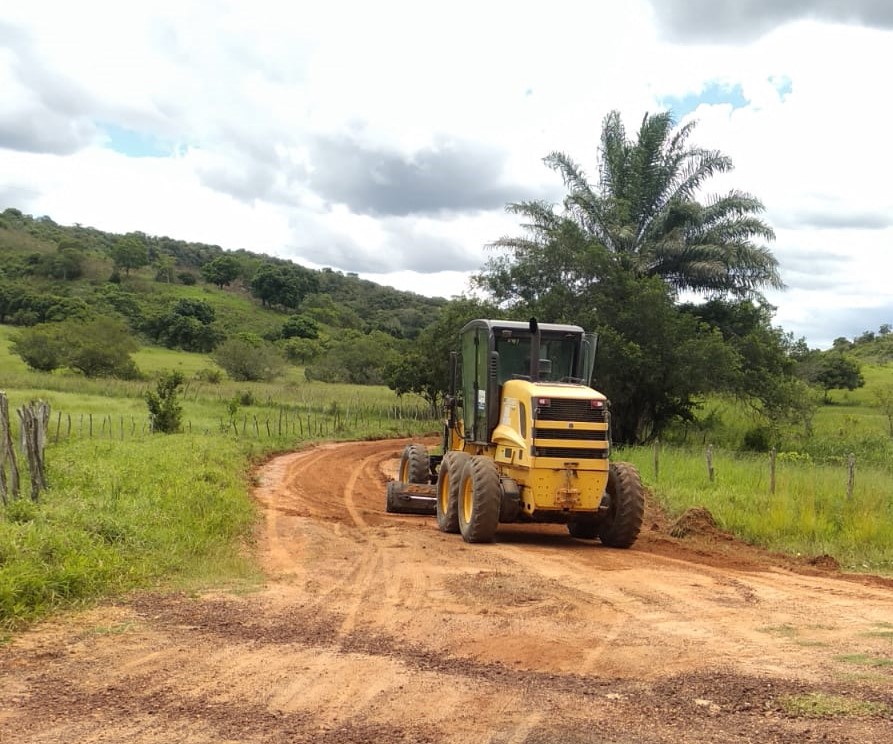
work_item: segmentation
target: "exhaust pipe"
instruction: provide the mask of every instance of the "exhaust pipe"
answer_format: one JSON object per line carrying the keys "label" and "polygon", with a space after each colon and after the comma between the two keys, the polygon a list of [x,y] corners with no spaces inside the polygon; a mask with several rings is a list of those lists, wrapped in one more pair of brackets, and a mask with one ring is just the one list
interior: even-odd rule
{"label": "exhaust pipe", "polygon": [[540,331],[536,317],[531,317],[529,323],[529,328],[531,336],[530,361],[530,378],[532,382],[538,382],[540,373],[539,369],[540,347]]}

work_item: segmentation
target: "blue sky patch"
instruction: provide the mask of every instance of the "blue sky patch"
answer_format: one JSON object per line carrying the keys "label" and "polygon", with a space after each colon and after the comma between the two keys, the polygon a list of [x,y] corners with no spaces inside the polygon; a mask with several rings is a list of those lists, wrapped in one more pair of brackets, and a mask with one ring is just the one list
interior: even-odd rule
{"label": "blue sky patch", "polygon": [[731,85],[726,85],[711,81],[699,94],[689,94],[683,97],[667,96],[660,100],[661,105],[670,110],[677,121],[693,111],[701,104],[715,105],[720,104],[730,104],[734,108],[743,108],[748,103],[739,84]]}
{"label": "blue sky patch", "polygon": [[106,147],[129,157],[164,157],[171,154],[171,148],[153,136],[148,135],[126,128],[111,124],[99,123],[99,128],[106,136]]}
{"label": "blue sky patch", "polygon": [[792,80],[788,77],[783,75],[781,76],[774,76],[770,78],[770,82],[775,88],[779,95],[779,98],[782,100],[792,92]]}

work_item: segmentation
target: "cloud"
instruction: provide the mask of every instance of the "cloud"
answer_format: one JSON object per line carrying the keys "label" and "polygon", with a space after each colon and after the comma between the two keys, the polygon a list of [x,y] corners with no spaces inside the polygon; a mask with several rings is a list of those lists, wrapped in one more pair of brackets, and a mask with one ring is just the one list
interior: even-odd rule
{"label": "cloud", "polygon": [[502,213],[462,214],[449,219],[416,216],[379,218],[351,213],[341,205],[330,212],[314,215],[306,211],[296,215],[292,226],[296,241],[289,246],[289,253],[307,260],[318,266],[328,266],[342,270],[370,274],[389,274],[402,271],[419,273],[464,272],[478,271],[484,263],[482,234],[494,238],[510,229],[510,219]]}
{"label": "cloud", "polygon": [[779,216],[775,221],[776,227],[787,228],[809,228],[834,230],[841,229],[876,230],[882,230],[893,226],[893,214],[882,211],[859,211],[835,212],[806,210],[797,211]]}
{"label": "cloud", "polygon": [[0,22],[0,86],[4,91],[3,109],[0,113],[0,148],[36,153],[71,154],[87,145],[96,135],[96,127],[86,116],[91,99],[82,88],[58,71],[51,69],[45,65],[30,35],[11,25]]}
{"label": "cloud", "polygon": [[885,29],[893,29],[893,4],[886,0],[652,0],[659,26],[668,39],[681,42],[716,43],[726,41],[741,42],[750,41],[788,22],[806,19],[853,24]]}
{"label": "cloud", "polygon": [[838,309],[831,317],[814,316],[805,318],[797,324],[797,334],[805,335],[811,347],[829,348],[837,337],[843,337],[851,339],[859,336],[865,331],[877,331],[882,324],[893,324],[893,303]]}
{"label": "cloud", "polygon": [[436,213],[500,209],[508,202],[531,195],[502,182],[502,172],[507,160],[507,153],[470,142],[441,138],[433,145],[408,154],[380,145],[362,143],[347,137],[319,137],[310,146],[312,166],[308,181],[311,188],[325,199],[337,204],[343,204],[356,214],[383,216],[431,215]]}

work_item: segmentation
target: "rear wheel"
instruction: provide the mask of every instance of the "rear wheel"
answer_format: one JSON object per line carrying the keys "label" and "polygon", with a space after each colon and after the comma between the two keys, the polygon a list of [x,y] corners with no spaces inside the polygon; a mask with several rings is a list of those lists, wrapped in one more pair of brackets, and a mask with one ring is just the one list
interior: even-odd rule
{"label": "rear wheel", "polygon": [[442,532],[451,533],[456,533],[460,532],[459,521],[459,494],[462,472],[470,457],[467,453],[460,451],[450,451],[445,454],[438,473],[436,515],[438,527]]}
{"label": "rear wheel", "polygon": [[474,456],[469,459],[463,468],[458,497],[458,517],[459,529],[465,541],[471,543],[493,541],[498,523],[501,500],[501,489],[499,475],[495,463],[485,456]]}
{"label": "rear wheel", "polygon": [[417,444],[410,444],[405,447],[400,460],[398,480],[403,483],[411,483],[418,484],[429,483],[430,466],[428,453],[424,446]]}
{"label": "rear wheel", "polygon": [[644,513],[644,495],[639,474],[635,467],[628,463],[611,463],[606,491],[610,500],[609,512],[599,526],[599,537],[602,543],[610,547],[627,548],[634,543],[640,531]]}

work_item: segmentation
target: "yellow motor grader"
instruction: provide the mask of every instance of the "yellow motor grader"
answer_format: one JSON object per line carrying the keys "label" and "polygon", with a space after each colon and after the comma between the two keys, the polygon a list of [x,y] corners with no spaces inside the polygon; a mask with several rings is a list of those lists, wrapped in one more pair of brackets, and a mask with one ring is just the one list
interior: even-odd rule
{"label": "yellow motor grader", "polygon": [[410,443],[402,453],[397,480],[388,484],[386,511],[398,513],[435,514],[440,531],[460,533],[466,542],[491,542],[500,522],[541,522],[566,524],[573,538],[596,539],[611,547],[628,548],[637,540],[643,518],[644,498],[639,474],[630,463],[610,463],[610,422],[607,398],[590,386],[598,338],[574,325],[477,319],[466,324],[460,332],[460,352],[451,354],[451,388],[446,399],[442,455],[429,455],[424,445]]}

